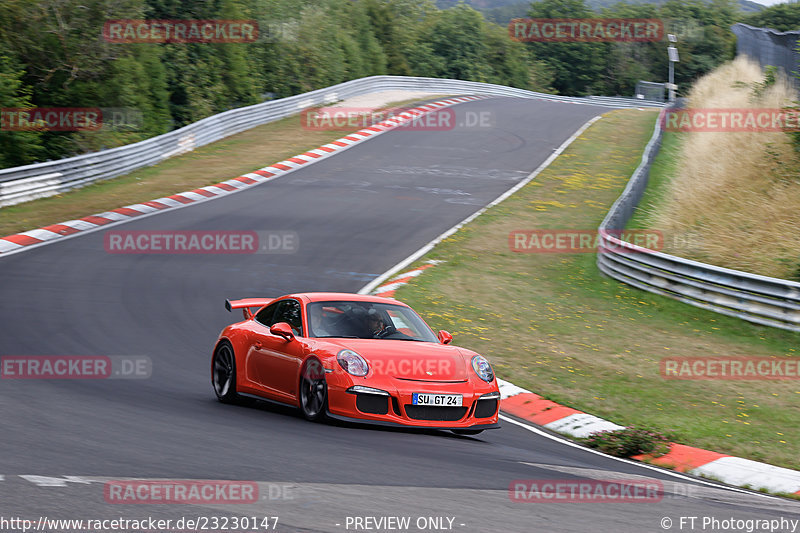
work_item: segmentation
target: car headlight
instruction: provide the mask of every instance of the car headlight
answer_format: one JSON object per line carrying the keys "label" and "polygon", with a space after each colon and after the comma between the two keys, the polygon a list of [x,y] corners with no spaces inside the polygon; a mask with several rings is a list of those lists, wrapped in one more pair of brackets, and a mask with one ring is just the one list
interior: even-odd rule
{"label": "car headlight", "polygon": [[481,355],[477,355],[472,358],[472,366],[476,374],[483,380],[487,382],[492,382],[494,378],[494,374],[491,366],[487,360]]}
{"label": "car headlight", "polygon": [[346,349],[340,351],[337,355],[337,360],[340,366],[348,373],[355,376],[365,376],[368,372],[369,368],[367,362],[359,354],[352,350]]}

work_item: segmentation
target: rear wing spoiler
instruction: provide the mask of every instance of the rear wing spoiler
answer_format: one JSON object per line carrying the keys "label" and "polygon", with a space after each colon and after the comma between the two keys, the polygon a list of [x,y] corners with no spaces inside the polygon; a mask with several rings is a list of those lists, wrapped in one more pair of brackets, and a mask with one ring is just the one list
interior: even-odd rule
{"label": "rear wing spoiler", "polygon": [[247,299],[233,300],[225,299],[225,307],[230,313],[235,309],[242,309],[245,320],[250,319],[254,316],[251,310],[260,308],[268,304],[274,300],[274,298],[245,298]]}

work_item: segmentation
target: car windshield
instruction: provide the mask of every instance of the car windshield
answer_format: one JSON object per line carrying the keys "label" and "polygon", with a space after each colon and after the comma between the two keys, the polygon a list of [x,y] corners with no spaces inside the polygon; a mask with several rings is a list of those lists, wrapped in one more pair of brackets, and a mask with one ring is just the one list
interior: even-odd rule
{"label": "car windshield", "polygon": [[413,310],[405,306],[382,303],[353,301],[328,301],[310,303],[307,307],[309,333],[311,337],[322,338],[344,338],[385,339],[430,342],[438,342],[436,335]]}

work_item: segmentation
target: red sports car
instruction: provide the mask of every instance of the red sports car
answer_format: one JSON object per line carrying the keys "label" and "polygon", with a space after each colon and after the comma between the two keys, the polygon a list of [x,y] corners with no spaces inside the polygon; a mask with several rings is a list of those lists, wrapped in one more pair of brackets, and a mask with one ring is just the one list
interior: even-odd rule
{"label": "red sports car", "polygon": [[498,427],[499,390],[492,367],[482,355],[449,344],[453,337],[444,330],[436,334],[410,307],[394,299],[345,293],[300,293],[274,299],[254,298],[225,302],[227,310],[242,309],[246,320],[225,327],[213,350],[211,369],[213,387],[219,400],[228,403],[236,401],[243,394],[299,407],[308,420],[318,420],[327,417],[343,420],[412,427],[447,429],[460,434],[475,434]]}

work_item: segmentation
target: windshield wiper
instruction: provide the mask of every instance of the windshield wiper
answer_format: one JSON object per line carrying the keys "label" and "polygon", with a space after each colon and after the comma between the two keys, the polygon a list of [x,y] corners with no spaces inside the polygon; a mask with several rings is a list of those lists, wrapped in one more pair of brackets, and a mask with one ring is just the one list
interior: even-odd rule
{"label": "windshield wiper", "polygon": [[357,339],[362,338],[357,336],[343,335],[329,335],[327,336],[317,336],[314,338],[344,338]]}

